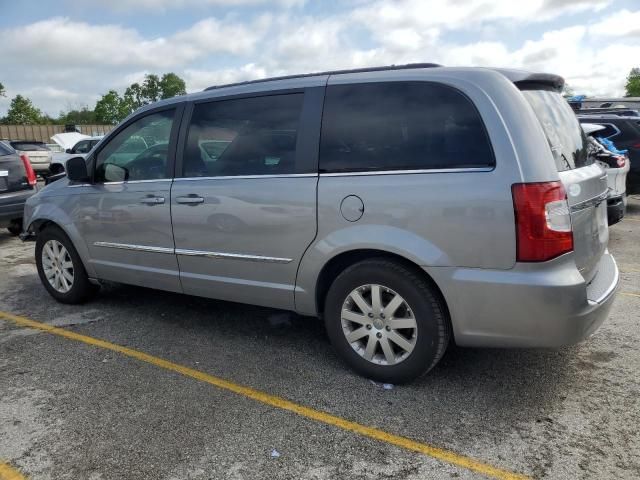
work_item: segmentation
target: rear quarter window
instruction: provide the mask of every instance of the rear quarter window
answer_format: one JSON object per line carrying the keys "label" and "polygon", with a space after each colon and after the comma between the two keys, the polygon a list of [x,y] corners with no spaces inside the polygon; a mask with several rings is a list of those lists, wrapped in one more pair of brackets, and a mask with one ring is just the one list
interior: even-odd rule
{"label": "rear quarter window", "polygon": [[574,112],[564,98],[556,92],[544,90],[524,90],[522,93],[532,108],[545,133],[546,138],[554,158],[558,172],[582,167],[593,163],[594,159],[588,154],[586,137]]}
{"label": "rear quarter window", "polygon": [[411,170],[463,168],[489,168],[495,166],[495,159],[486,129],[479,114],[471,100],[460,92],[448,86],[427,82],[386,82],[360,84],[332,85],[327,88],[323,113],[320,152],[320,171],[326,173],[341,172]]}

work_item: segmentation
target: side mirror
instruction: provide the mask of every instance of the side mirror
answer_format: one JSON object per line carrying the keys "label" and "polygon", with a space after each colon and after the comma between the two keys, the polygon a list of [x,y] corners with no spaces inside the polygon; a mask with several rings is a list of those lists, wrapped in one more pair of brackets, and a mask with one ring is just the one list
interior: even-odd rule
{"label": "side mirror", "polygon": [[67,148],[65,151],[65,153],[70,154],[74,153],[72,148]]}
{"label": "side mirror", "polygon": [[68,160],[65,167],[69,180],[73,182],[78,182],[80,183],[89,181],[89,177],[86,163],[85,159],[81,157],[73,157]]}

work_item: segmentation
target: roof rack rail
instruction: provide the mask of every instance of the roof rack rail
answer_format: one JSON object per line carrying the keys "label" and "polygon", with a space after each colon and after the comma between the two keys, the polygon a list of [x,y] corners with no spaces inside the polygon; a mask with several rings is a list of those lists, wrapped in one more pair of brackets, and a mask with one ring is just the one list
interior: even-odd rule
{"label": "roof rack rail", "polygon": [[390,70],[401,70],[410,69],[429,68],[442,67],[442,65],[434,63],[410,63],[411,64],[381,66],[377,67],[368,67],[353,69],[336,70],[319,72],[304,74],[298,74],[274,77],[252,80],[220,85],[211,86],[205,89],[206,91],[235,86],[245,85],[279,80],[283,80],[316,76],[353,73],[372,72]]}

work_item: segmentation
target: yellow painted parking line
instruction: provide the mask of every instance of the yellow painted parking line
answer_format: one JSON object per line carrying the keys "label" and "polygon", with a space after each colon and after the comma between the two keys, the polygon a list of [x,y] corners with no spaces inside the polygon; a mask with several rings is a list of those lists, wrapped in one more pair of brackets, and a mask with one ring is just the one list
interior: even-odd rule
{"label": "yellow painted parking line", "polygon": [[628,217],[624,217],[623,220],[623,221],[626,220],[636,222],[640,222],[640,219]]}
{"label": "yellow painted parking line", "polygon": [[636,297],[640,298],[640,294],[636,293],[628,292],[619,292],[623,295],[629,296]]}
{"label": "yellow painted parking line", "polygon": [[8,463],[0,462],[0,480],[26,480],[26,477],[24,476],[17,470],[12,467]]}
{"label": "yellow painted parking line", "polygon": [[36,321],[20,316],[0,311],[0,318],[10,321],[20,326],[35,329],[100,348],[113,351],[149,364],[174,372],[237,394],[276,408],[288,411],[309,419],[326,424],[366,437],[422,454],[492,478],[504,480],[521,480],[529,477],[512,472],[454,452],[446,449],[434,446],[367,426],[324,412],[248,387],[187,367],[129,348]]}

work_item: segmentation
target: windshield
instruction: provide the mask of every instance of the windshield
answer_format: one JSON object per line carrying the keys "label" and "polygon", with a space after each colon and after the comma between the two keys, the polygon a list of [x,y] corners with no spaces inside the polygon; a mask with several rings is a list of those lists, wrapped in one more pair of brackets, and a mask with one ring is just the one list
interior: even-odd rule
{"label": "windshield", "polygon": [[586,137],[573,111],[567,101],[559,93],[543,90],[523,90],[523,94],[533,109],[545,133],[555,160],[558,171],[563,171],[583,167],[594,162],[588,154]]}

